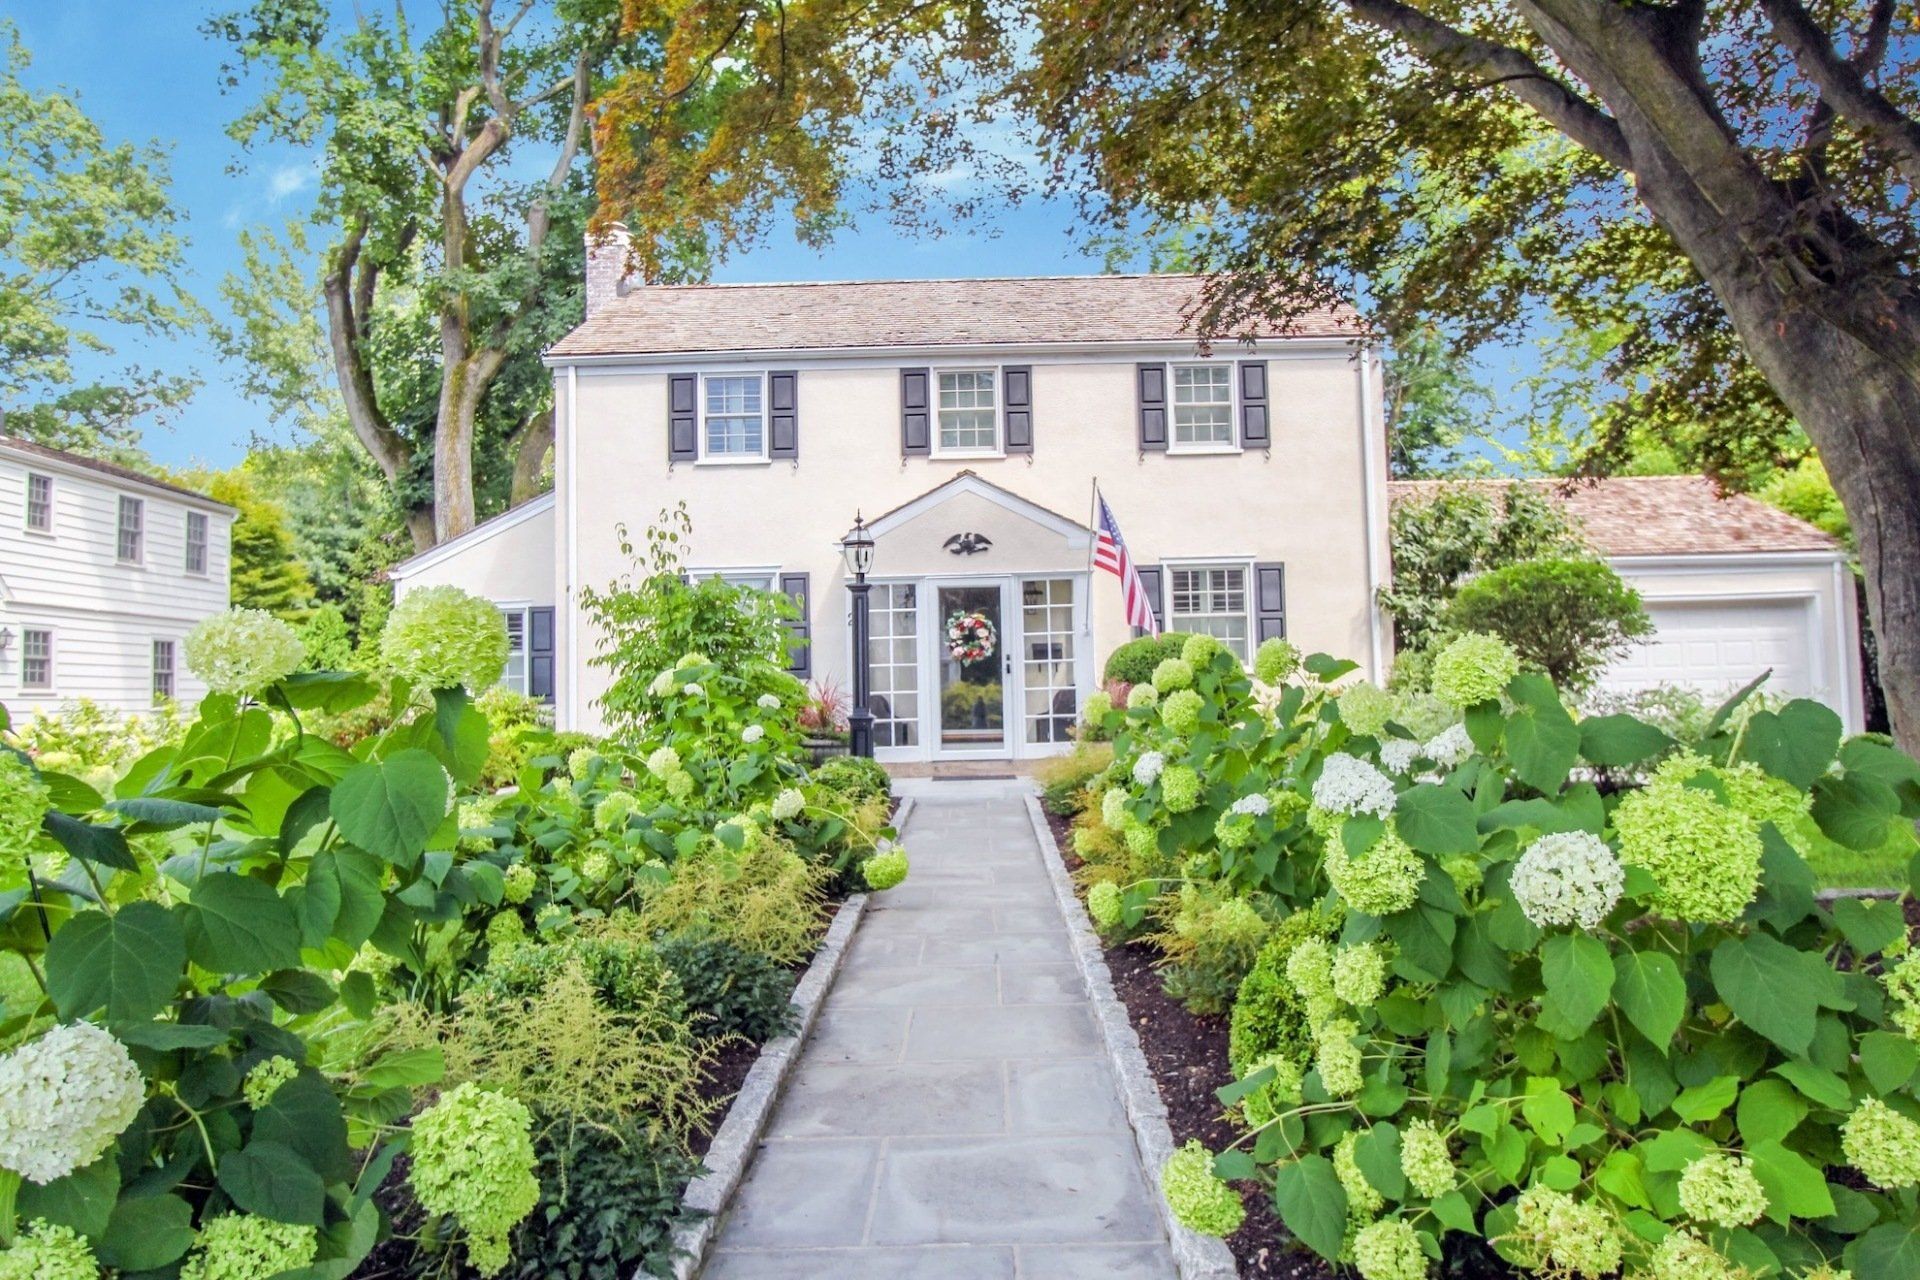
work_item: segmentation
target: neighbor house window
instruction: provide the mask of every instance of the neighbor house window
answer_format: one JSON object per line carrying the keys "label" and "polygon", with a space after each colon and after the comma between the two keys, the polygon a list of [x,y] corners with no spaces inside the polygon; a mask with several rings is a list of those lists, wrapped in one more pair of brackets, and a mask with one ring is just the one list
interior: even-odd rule
{"label": "neighbor house window", "polygon": [[52,515],[53,487],[52,476],[30,472],[27,479],[26,530],[51,534],[53,527]]}
{"label": "neighbor house window", "polygon": [[528,689],[528,617],[526,609],[510,608],[501,611],[505,623],[508,643],[508,656],[500,683],[512,691],[525,694]]}
{"label": "neighbor house window", "polygon": [[124,496],[119,496],[118,507],[117,555],[120,562],[136,564],[141,563],[143,551],[144,502],[140,499]]}
{"label": "neighbor house window", "polygon": [[1247,565],[1218,565],[1214,566],[1175,566],[1170,568],[1171,604],[1169,630],[1215,636],[1244,662],[1249,660],[1250,615]]}
{"label": "neighbor house window", "polygon": [[50,690],[53,684],[53,637],[50,631],[42,629],[24,629],[22,642],[21,688],[29,690]]}
{"label": "neighbor house window", "polygon": [[208,518],[204,512],[188,512],[186,529],[185,572],[194,575],[203,575],[207,573],[208,563]]}
{"label": "neighbor house window", "polygon": [[766,422],[763,377],[757,374],[745,375],[707,376],[704,380],[704,456],[716,459],[761,459],[766,457]]}
{"label": "neighbor house window", "polygon": [[990,370],[940,372],[937,377],[938,447],[940,451],[989,452],[999,449],[998,408],[995,371]]}
{"label": "neighbor house window", "polygon": [[1172,368],[1173,388],[1173,442],[1175,446],[1229,446],[1233,443],[1231,367],[1226,365],[1177,365]]}
{"label": "neighbor house window", "polygon": [[155,703],[170,701],[175,698],[175,645],[173,640],[154,640],[152,646],[152,695]]}
{"label": "neighbor house window", "polygon": [[696,584],[707,580],[716,578],[735,586],[763,592],[775,591],[776,570],[739,569],[735,570],[689,570],[687,575],[689,582]]}

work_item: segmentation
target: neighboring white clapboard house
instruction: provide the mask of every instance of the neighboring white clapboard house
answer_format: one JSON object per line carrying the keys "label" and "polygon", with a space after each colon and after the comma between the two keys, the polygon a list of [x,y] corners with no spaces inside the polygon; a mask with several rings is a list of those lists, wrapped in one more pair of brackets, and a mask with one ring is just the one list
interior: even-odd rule
{"label": "neighboring white clapboard house", "polygon": [[[1601,690],[1632,692],[1663,685],[1684,686],[1709,695],[1726,694],[1771,670],[1765,689],[1777,696],[1815,698],[1837,711],[1850,732],[1863,727],[1862,682],[1856,589],[1846,553],[1827,534],[1795,517],[1745,495],[1721,495],[1701,476],[1611,478],[1569,486],[1559,481],[1534,481],[1576,518],[1592,547],[1639,593],[1656,631],[1600,676]],[[1446,482],[1394,482],[1393,502],[1421,501]]]}
{"label": "neighboring white clapboard house", "polygon": [[84,699],[124,712],[144,712],[167,700],[192,702],[206,692],[185,666],[182,640],[196,622],[228,607],[232,509],[195,492],[116,465],[0,435],[0,701],[16,721]]}
{"label": "neighboring white clapboard house", "polygon": [[[789,656],[794,674],[851,692],[853,660],[841,539],[860,513],[876,535],[869,661],[877,754],[887,760],[1014,759],[1061,753],[1111,650],[1131,636],[1115,578],[1090,571],[1092,481],[1099,480],[1164,628],[1213,633],[1244,659],[1269,636],[1352,657],[1377,676],[1386,665],[1385,627],[1373,600],[1386,571],[1386,464],[1378,351],[1346,313],[1316,309],[1283,330],[1203,341],[1190,328],[1202,281],[1185,275],[628,287],[618,241],[589,248],[586,322],[548,351],[556,397],[555,492],[397,567],[396,591],[450,581],[525,616],[526,688],[545,694],[548,668],[559,726],[594,730],[609,671],[591,663],[599,640],[577,605],[582,587],[602,588],[631,570],[620,543],[683,501],[693,522],[684,569],[788,594],[799,608]],[[961,658],[945,636],[954,618],[984,620],[992,653]]]}

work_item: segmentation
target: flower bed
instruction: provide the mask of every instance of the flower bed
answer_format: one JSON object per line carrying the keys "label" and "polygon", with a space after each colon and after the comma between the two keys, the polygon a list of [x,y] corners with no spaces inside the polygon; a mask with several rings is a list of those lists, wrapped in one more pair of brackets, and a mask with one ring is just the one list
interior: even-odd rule
{"label": "flower bed", "polygon": [[[1097,709],[1116,752],[1071,834],[1090,913],[1111,940],[1154,949],[1163,993],[1226,1025],[1226,1062],[1213,1061],[1217,1122],[1167,1176],[1173,1208],[1194,1229],[1239,1233],[1247,1217],[1273,1212],[1301,1248],[1373,1280],[1504,1273],[1666,1279],[1775,1275],[1891,1280],[1920,1266],[1914,1189],[1920,1184],[1920,960],[1911,956],[1902,903],[1817,902],[1803,847],[1805,825],[1849,848],[1873,848],[1920,815],[1920,767],[1880,739],[1843,739],[1837,719],[1813,702],[1793,702],[1734,721],[1727,709],[1691,752],[1629,714],[1574,719],[1551,687],[1489,637],[1465,637],[1434,659],[1431,690],[1396,697],[1345,679],[1353,665],[1264,645],[1251,681],[1232,658],[1201,638],[1129,693],[1127,710]],[[1147,1017],[1148,1057],[1166,1062],[1167,1017]],[[1210,1054],[1198,1023],[1173,1032]]]}
{"label": "flower bed", "polygon": [[[506,651],[499,615],[487,602],[438,590],[405,597],[383,636],[384,674],[298,673],[299,640],[269,617],[241,614],[209,620],[187,640],[188,663],[213,689],[177,741],[154,749],[99,786],[0,749],[0,1280],[139,1272],[202,1280],[449,1274],[588,1277],[665,1271],[700,1140],[724,1100],[717,1069],[790,1025],[793,976],[817,945],[832,899],[866,879],[894,883],[906,870],[891,842],[885,777],[855,764],[807,769],[792,720],[805,692],[772,661],[719,663],[692,652],[648,676],[651,712],[622,740],[572,747],[520,725],[512,788],[497,795],[484,778],[496,734],[471,694],[496,680]],[[349,751],[307,727],[379,699],[394,712]]]}

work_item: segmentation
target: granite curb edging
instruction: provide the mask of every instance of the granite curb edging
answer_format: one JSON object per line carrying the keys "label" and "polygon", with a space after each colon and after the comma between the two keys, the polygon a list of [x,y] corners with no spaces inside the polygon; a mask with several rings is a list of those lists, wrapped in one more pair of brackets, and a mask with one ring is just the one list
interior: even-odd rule
{"label": "granite curb edging", "polygon": [[1085,983],[1109,1062],[1116,1076],[1130,1126],[1181,1280],[1238,1280],[1237,1264],[1223,1240],[1194,1232],[1175,1219],[1165,1197],[1160,1171],[1175,1149],[1167,1111],[1124,1004],[1117,998],[1103,949],[1072,883],[1037,796],[1024,797],[1029,817],[1068,933],[1075,961]]}

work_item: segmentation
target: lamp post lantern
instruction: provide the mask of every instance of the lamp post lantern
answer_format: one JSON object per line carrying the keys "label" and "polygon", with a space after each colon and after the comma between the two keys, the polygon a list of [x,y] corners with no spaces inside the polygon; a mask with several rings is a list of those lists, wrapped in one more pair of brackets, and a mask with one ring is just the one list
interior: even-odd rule
{"label": "lamp post lantern", "polygon": [[872,712],[869,707],[870,693],[870,585],[866,579],[874,563],[875,541],[857,511],[855,524],[841,542],[845,564],[850,577],[848,587],[852,601],[853,695],[849,715],[850,751],[853,756],[871,758],[874,753]]}

